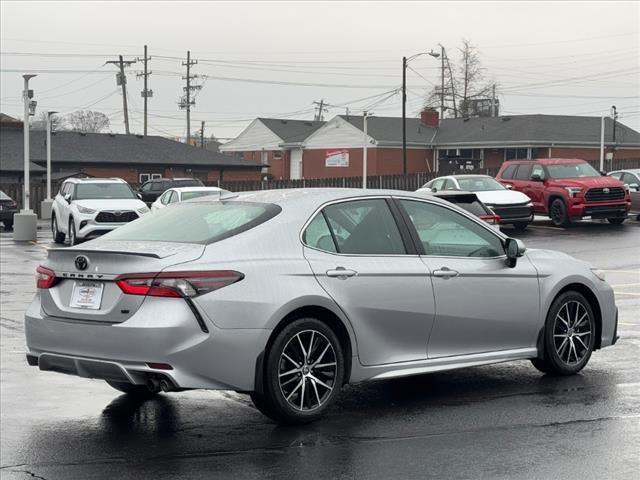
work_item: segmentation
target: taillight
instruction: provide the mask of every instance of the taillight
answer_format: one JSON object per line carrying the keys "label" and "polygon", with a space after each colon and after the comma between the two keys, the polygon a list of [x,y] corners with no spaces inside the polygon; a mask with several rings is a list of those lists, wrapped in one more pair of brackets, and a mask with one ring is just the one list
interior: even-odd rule
{"label": "taillight", "polygon": [[195,297],[224,287],[239,281],[245,277],[241,272],[222,270],[220,271],[194,271],[149,273],[122,275],[116,279],[116,283],[124,294],[163,297]]}
{"label": "taillight", "polygon": [[497,215],[483,215],[485,216],[480,216],[480,220],[481,219],[492,225],[497,225],[501,222],[501,217]]}
{"label": "taillight", "polygon": [[48,289],[52,287],[56,284],[58,279],[53,271],[49,269],[42,266],[38,266],[36,270],[36,285],[38,289]]}

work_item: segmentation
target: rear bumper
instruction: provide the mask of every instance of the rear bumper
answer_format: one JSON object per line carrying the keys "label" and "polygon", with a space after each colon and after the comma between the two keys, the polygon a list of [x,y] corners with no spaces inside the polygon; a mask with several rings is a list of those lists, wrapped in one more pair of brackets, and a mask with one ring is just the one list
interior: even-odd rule
{"label": "rear bumper", "polygon": [[[39,368],[83,377],[144,384],[150,376],[161,376],[170,380],[176,388],[195,388],[250,391],[254,388],[256,359],[266,344],[270,331],[261,329],[220,329],[207,321],[208,333],[203,332],[186,303],[178,299],[148,298],[136,313],[123,323],[83,322],[71,319],[48,317],[42,314],[38,294],[24,316],[29,364],[37,364]],[[169,363],[171,370],[150,368],[147,363]]]}

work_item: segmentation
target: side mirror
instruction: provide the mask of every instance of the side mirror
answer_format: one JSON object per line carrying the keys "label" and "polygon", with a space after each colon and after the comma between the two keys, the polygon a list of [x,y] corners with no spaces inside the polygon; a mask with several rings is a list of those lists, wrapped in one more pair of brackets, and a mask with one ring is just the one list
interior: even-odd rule
{"label": "side mirror", "polygon": [[434,194],[435,193],[439,190],[435,187],[432,187],[431,190]]}
{"label": "side mirror", "polygon": [[602,170],[599,171],[602,176],[607,176],[607,172],[606,172]]}
{"label": "side mirror", "polygon": [[526,250],[526,248],[524,244],[521,240],[512,238],[507,238],[505,242],[505,251],[507,258],[506,262],[508,267],[513,268],[517,265],[517,258],[522,256]]}
{"label": "side mirror", "polygon": [[141,201],[143,197],[141,193],[136,193],[137,196]]}
{"label": "side mirror", "polygon": [[513,189],[513,185],[509,184],[505,184],[507,185],[504,185],[506,189],[512,190]]}
{"label": "side mirror", "polygon": [[65,194],[63,198],[68,202],[66,203],[70,203],[71,201],[71,195],[72,194],[68,193],[66,194]]}
{"label": "side mirror", "polygon": [[538,174],[533,174],[530,179],[532,180],[530,181],[541,182],[543,181],[542,177]]}

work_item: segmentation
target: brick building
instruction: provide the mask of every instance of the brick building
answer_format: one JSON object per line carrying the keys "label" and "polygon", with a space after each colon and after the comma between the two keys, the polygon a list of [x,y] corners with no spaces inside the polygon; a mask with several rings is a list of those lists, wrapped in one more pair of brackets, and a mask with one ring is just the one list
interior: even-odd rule
{"label": "brick building", "polygon": [[256,118],[249,126],[234,139],[219,147],[221,152],[231,154],[234,159],[260,163],[269,165],[267,172],[274,178],[302,178],[302,154],[303,142],[326,123],[322,121],[313,121],[282,119]]}
{"label": "brick building", "polygon": [[[540,157],[600,159],[600,117],[590,117],[554,115],[526,115],[448,119],[439,120],[437,111],[424,111],[419,118],[407,118],[407,172],[449,171],[465,166],[493,168],[508,160]],[[313,125],[312,132],[303,139],[304,131],[299,131],[295,143],[296,155],[293,169],[287,143],[272,136],[268,143],[261,138],[264,128],[257,129],[255,124],[266,119],[257,119],[237,138],[221,147],[221,151],[233,151],[237,157],[252,161],[262,158],[264,163],[278,166],[270,171],[275,178],[315,178],[348,177],[362,175],[363,117],[340,115],[321,125]],[[402,148],[402,120],[398,117],[374,117],[368,117],[368,175],[399,174],[403,172]],[[605,122],[605,149],[617,159],[640,160],[640,133],[616,121],[614,142],[613,121],[608,118]],[[269,119],[269,122],[303,122],[299,121]]]}
{"label": "brick building", "polygon": [[[153,177],[195,177],[207,182],[214,183],[219,180],[258,180],[263,165],[258,162],[239,160],[217,152],[195,147],[157,136],[86,133],[61,131],[52,134],[52,173],[54,177],[63,177],[69,174],[82,174],[99,177],[119,177],[132,184],[139,184]],[[0,126],[0,183],[20,183],[23,173],[23,139],[22,122],[1,121]],[[32,129],[30,136],[31,179],[36,180],[43,178],[46,172],[46,132]]]}

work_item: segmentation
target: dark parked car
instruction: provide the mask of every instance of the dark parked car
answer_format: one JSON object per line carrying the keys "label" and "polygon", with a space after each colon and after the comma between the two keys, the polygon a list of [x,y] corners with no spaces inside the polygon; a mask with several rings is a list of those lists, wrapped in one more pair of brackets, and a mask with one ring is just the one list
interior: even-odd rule
{"label": "dark parked car", "polygon": [[9,230],[12,229],[14,221],[13,217],[16,212],[17,214],[17,204],[12,198],[7,195],[2,191],[0,191],[0,220],[4,225],[5,229]]}
{"label": "dark parked car", "polygon": [[172,179],[164,178],[153,179],[146,182],[139,188],[138,192],[141,196],[141,199],[149,206],[163,193],[170,188],[200,186],[205,186],[201,180],[194,178],[176,178]]}

